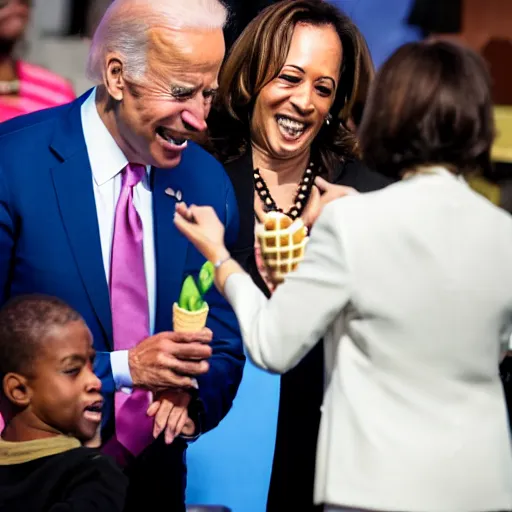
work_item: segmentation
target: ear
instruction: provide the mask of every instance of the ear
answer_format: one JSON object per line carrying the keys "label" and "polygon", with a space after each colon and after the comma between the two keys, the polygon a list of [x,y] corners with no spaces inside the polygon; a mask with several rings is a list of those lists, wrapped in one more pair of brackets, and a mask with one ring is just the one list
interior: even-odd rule
{"label": "ear", "polygon": [[118,54],[112,53],[107,55],[106,60],[105,85],[110,96],[119,102],[123,99],[124,91],[126,86],[123,73],[124,69],[123,63]]}
{"label": "ear", "polygon": [[32,396],[32,391],[27,382],[27,379],[22,375],[15,373],[7,373],[3,379],[3,388],[4,394],[8,401],[20,408],[25,408],[30,404]]}

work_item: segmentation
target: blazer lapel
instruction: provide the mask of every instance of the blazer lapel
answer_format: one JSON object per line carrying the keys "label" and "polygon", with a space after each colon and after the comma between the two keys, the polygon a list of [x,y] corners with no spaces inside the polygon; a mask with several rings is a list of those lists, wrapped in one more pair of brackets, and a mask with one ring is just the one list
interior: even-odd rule
{"label": "blazer lapel", "polygon": [[92,174],[82,129],[80,109],[84,96],[75,102],[61,125],[57,128],[51,147],[61,161],[52,170],[52,176],[62,219],[81,279],[95,313],[105,334],[105,338],[112,348],[112,325],[109,292],[103,263],[100,238],[93,187]]}
{"label": "blazer lapel", "polygon": [[157,286],[155,331],[171,330],[172,304],[178,299],[181,288],[188,247],[188,241],[177,229],[174,224],[175,205],[177,201],[176,197],[167,194],[166,190],[171,189],[175,192],[180,191],[184,196],[184,200],[187,200],[186,188],[187,180],[186,166],[182,164],[173,169],[152,169],[153,197],[153,216],[155,239],[155,252],[157,280]]}

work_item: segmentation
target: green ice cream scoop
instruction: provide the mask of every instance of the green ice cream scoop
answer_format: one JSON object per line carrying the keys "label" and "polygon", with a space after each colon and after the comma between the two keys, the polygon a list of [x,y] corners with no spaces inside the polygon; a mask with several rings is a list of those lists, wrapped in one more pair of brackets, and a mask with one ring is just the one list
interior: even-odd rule
{"label": "green ice cream scoop", "polygon": [[189,276],[184,280],[178,302],[178,306],[181,308],[192,312],[199,311],[205,308],[206,304],[203,298],[213,284],[214,278],[214,267],[211,262],[207,261],[201,268],[198,276],[197,283],[192,276]]}

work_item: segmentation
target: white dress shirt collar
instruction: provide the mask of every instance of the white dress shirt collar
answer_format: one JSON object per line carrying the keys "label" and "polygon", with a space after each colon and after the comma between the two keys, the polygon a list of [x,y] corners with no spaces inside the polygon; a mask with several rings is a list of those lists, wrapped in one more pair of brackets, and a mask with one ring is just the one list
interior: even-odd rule
{"label": "white dress shirt collar", "polygon": [[[121,172],[129,161],[121,150],[101,119],[96,106],[95,97],[95,88],[81,107],[82,128],[92,173],[91,180],[95,200],[101,250],[106,282],[109,281],[116,208],[121,189]],[[143,237],[144,259],[148,297],[148,307],[150,319],[150,334],[154,334],[156,309],[156,274],[154,232],[152,208],[152,193],[149,186],[148,171],[142,181],[133,188],[133,204],[139,215],[143,226]],[[110,359],[113,377],[117,390],[129,388],[133,385],[128,360],[128,350],[112,351]]]}
{"label": "white dress shirt collar", "polygon": [[[97,109],[95,100],[96,94],[96,88],[94,88],[91,93],[82,106],[82,122],[84,135],[88,151],[90,163],[94,180],[97,185],[100,186],[112,179],[124,169],[129,162],[125,155],[105,125],[100,116]],[[150,166],[147,166],[146,178],[142,182],[147,189]]]}

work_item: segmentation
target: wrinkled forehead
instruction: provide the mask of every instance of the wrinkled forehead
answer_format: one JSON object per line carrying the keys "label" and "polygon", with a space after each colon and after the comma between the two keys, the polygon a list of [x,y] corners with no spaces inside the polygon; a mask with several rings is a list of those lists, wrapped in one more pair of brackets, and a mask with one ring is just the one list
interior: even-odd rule
{"label": "wrinkled forehead", "polygon": [[216,80],[224,57],[225,49],[223,33],[221,29],[173,29],[156,27],[150,30],[148,35],[149,39],[147,61],[148,65],[147,72],[148,78],[162,79],[166,81],[181,77],[187,77],[191,79],[195,76],[202,79]]}

